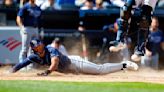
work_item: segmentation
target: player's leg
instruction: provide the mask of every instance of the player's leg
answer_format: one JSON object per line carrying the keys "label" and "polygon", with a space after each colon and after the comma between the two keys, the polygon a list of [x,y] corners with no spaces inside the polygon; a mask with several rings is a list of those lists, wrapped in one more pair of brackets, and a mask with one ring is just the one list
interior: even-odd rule
{"label": "player's leg", "polygon": [[97,64],[93,63],[89,61],[85,61],[84,59],[80,59],[72,58],[69,57],[71,60],[70,70],[71,68],[72,70],[84,73],[93,74],[105,74],[118,71],[122,70],[124,68],[132,69],[133,67],[134,71],[136,69],[137,71],[138,67],[137,64],[130,62],[117,63],[113,63]]}
{"label": "player's leg", "polygon": [[152,57],[150,56],[145,55],[141,57],[141,66],[144,67],[150,67],[150,64],[152,60]]}
{"label": "player's leg", "polygon": [[91,62],[81,62],[82,66],[81,68],[82,72],[86,73],[95,74],[106,74],[114,72],[120,71],[127,68],[128,69],[133,70],[137,70],[138,69],[138,65],[130,61],[124,61],[126,62],[118,63],[111,63],[99,64],[95,64]]}
{"label": "player's leg", "polygon": [[[37,28],[28,27],[28,35],[29,33],[28,42],[26,43],[31,43],[29,42],[33,39],[39,39],[39,34]],[[30,47],[28,55],[31,55],[32,53],[32,51]]]}
{"label": "player's leg", "polygon": [[23,62],[23,61],[27,56],[28,51],[29,47],[28,43],[29,45],[29,35],[30,35],[27,30],[28,29],[22,29],[21,28],[20,33],[22,40],[22,45],[21,50],[19,56],[19,62]]}
{"label": "player's leg", "polygon": [[120,50],[122,50],[118,48],[123,45],[119,45],[120,41],[122,43],[124,43],[124,37],[128,28],[128,23],[131,16],[131,13],[132,7],[135,3],[135,0],[127,0],[127,1],[123,7],[121,8],[120,13],[120,17],[117,21],[118,26],[118,30],[117,34],[116,41],[112,42],[109,43],[115,45],[113,46],[112,46],[108,49],[111,51],[116,52]]}
{"label": "player's leg", "polygon": [[141,65],[145,67],[145,66],[149,67],[153,67],[151,68],[158,70],[159,68],[159,54],[157,54],[150,56],[144,55],[141,59]]}
{"label": "player's leg", "polygon": [[131,56],[131,59],[134,61],[139,61],[141,60],[141,56],[143,56],[145,52],[145,47],[149,32],[149,28],[151,21],[151,17],[153,9],[154,8],[157,1],[158,0],[144,0],[144,5],[140,8],[142,9],[141,13],[141,17],[139,18],[141,18],[139,24],[138,37],[137,46],[136,46],[134,54]]}
{"label": "player's leg", "polygon": [[111,65],[112,64],[106,64],[100,65],[90,62],[83,60],[78,60],[72,59],[71,62],[71,64],[69,68],[70,69],[73,71],[80,73],[81,71],[81,73],[94,74],[105,74],[116,71],[121,71],[119,70],[123,69],[123,64],[120,63]]}
{"label": "player's leg", "polygon": [[152,60],[151,65],[152,68],[158,70],[159,68],[159,54],[157,52],[156,54],[152,56]]}
{"label": "player's leg", "polygon": [[[30,35],[28,40],[29,42],[33,39],[39,39],[39,35],[38,30],[39,29],[30,27],[28,28],[29,34]],[[34,69],[32,68],[37,68],[39,65],[37,63],[33,62],[31,64],[27,66],[27,70]],[[29,46],[28,52],[28,56],[29,56],[33,53],[31,48]]]}

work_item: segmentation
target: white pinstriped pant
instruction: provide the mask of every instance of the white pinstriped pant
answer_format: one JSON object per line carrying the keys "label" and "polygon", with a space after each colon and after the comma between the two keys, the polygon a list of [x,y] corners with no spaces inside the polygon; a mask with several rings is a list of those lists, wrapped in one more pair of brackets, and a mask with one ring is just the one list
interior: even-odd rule
{"label": "white pinstriped pant", "polygon": [[79,56],[67,56],[70,58],[71,62],[71,64],[69,66],[69,70],[74,71],[79,73],[79,72],[83,73],[92,74],[105,74],[113,72],[119,71],[123,68],[123,64],[121,63],[112,63],[98,64],[93,63],[89,61],[85,60]]}
{"label": "white pinstriped pant", "polygon": [[25,29],[20,29],[20,33],[22,40],[22,46],[19,56],[19,62],[21,62],[26,58],[28,53],[30,54],[30,52],[31,52],[29,48],[30,46],[30,41],[35,38],[38,38],[39,36],[38,29],[37,28],[29,27],[25,27]]}

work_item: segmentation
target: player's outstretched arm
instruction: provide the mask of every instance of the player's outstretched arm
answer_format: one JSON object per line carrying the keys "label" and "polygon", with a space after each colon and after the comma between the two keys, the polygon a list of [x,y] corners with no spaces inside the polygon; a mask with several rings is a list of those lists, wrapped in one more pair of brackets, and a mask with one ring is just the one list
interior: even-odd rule
{"label": "player's outstretched arm", "polygon": [[27,58],[22,62],[20,62],[14,66],[11,70],[12,73],[14,73],[21,69],[22,68],[30,64],[32,62]]}

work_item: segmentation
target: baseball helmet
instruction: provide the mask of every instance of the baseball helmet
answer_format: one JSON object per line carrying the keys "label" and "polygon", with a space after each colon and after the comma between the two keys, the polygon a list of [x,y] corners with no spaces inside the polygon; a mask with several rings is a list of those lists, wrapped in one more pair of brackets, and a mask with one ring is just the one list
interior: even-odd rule
{"label": "baseball helmet", "polygon": [[38,39],[33,39],[32,41],[31,39],[30,45],[33,51],[36,52],[40,53],[43,52],[44,48],[44,45],[42,41]]}

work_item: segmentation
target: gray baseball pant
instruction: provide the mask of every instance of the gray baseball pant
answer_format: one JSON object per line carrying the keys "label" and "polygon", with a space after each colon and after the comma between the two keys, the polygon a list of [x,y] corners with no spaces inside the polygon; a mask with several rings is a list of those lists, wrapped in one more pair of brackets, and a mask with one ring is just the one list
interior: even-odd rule
{"label": "gray baseball pant", "polygon": [[141,65],[143,66],[152,67],[154,69],[158,70],[159,68],[159,54],[157,53],[154,55],[150,56],[146,56],[146,55],[141,58]]}
{"label": "gray baseball pant", "polygon": [[112,63],[98,64],[93,63],[89,61],[85,60],[79,56],[67,56],[70,58],[71,62],[70,67],[69,65],[69,70],[74,71],[79,73],[79,72],[83,73],[92,74],[107,74],[113,72],[119,71],[123,68],[123,64],[121,63]]}

